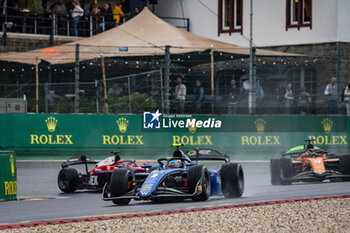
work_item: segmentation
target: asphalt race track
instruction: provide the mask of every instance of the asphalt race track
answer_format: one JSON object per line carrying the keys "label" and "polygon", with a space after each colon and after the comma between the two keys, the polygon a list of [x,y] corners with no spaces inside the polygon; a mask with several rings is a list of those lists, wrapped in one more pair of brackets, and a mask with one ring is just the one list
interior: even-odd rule
{"label": "asphalt race track", "polygon": [[[129,213],[149,211],[172,210],[207,206],[279,200],[320,196],[337,195],[350,194],[350,182],[336,182],[332,183],[328,182],[319,183],[297,184],[289,186],[273,186],[270,184],[269,163],[265,162],[246,162],[242,163],[245,175],[245,191],[242,198],[226,199],[221,196],[214,196],[205,202],[195,202],[188,200],[180,202],[156,204],[152,202],[138,201],[133,201],[127,206],[117,206],[110,202],[106,202],[101,199],[101,194],[94,192],[78,192],[71,194],[67,194],[61,193],[57,186],[57,175],[60,169],[60,162],[17,162],[18,182],[18,197],[23,198],[31,198],[18,201],[0,202],[0,224],[9,223],[15,223],[42,220],[47,220],[111,214]],[[209,168],[215,165],[210,163]]]}

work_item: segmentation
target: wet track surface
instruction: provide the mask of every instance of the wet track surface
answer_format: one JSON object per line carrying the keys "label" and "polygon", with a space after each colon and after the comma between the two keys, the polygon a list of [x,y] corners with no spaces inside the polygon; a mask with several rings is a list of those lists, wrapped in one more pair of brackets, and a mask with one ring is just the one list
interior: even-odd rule
{"label": "wet track surface", "polygon": [[290,186],[273,186],[270,184],[269,163],[261,162],[246,162],[242,163],[245,175],[245,191],[242,198],[226,199],[222,196],[214,196],[205,202],[194,202],[190,200],[178,202],[157,204],[152,202],[140,201],[133,201],[127,206],[117,206],[110,202],[106,202],[101,199],[101,194],[94,192],[84,192],[80,191],[72,194],[67,194],[61,193],[57,186],[57,175],[60,169],[60,162],[17,162],[18,176],[18,197],[23,198],[49,198],[40,200],[28,200],[4,202],[0,202],[0,224],[42,220],[46,220],[98,215],[128,213],[148,211],[170,210],[217,205],[221,205],[267,201],[320,196],[350,194],[350,182],[331,182],[300,184],[294,184]]}

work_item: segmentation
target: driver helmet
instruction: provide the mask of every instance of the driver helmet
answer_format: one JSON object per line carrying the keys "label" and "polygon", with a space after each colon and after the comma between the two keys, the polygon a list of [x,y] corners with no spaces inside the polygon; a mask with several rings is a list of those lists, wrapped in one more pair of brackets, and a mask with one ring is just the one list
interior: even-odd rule
{"label": "driver helmet", "polygon": [[309,150],[308,150],[304,152],[303,155],[304,156],[309,156],[313,153]]}
{"label": "driver helmet", "polygon": [[180,160],[171,160],[169,163],[169,167],[172,168],[182,168],[183,166],[183,162]]}

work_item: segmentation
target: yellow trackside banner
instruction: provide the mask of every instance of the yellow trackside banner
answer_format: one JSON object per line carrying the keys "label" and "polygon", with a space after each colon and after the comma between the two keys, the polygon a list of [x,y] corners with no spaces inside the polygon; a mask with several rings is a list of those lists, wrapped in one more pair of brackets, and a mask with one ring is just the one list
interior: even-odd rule
{"label": "yellow trackside banner", "polygon": [[14,151],[0,151],[0,200],[16,200],[17,194],[17,183],[16,164],[16,157]]}

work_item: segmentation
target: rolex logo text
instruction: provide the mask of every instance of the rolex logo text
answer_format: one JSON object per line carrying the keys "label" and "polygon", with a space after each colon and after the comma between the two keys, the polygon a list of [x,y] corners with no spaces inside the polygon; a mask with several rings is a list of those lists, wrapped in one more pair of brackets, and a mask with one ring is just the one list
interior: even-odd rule
{"label": "rolex logo text", "polygon": [[263,118],[259,118],[254,121],[254,123],[255,127],[258,134],[254,135],[251,135],[241,136],[241,145],[244,146],[257,146],[276,145],[280,145],[280,136],[276,135],[261,135],[265,130],[267,123]]}
{"label": "rolex logo text", "polygon": [[[73,144],[72,137],[72,135],[60,134],[31,134],[30,137],[30,144],[35,145],[66,145]],[[54,133],[58,124],[58,120],[54,117],[50,116],[45,121],[47,129],[50,133]]]}
{"label": "rolex logo text", "polygon": [[[141,135],[102,135],[102,144],[105,145],[143,145],[143,136]],[[116,120],[117,125],[119,132],[123,134],[127,132],[129,121],[125,117],[121,117]]]}

